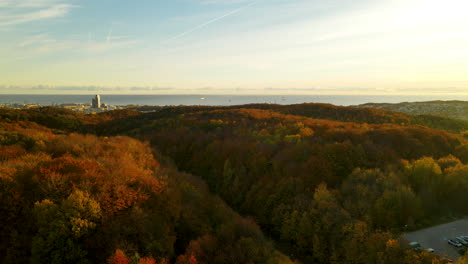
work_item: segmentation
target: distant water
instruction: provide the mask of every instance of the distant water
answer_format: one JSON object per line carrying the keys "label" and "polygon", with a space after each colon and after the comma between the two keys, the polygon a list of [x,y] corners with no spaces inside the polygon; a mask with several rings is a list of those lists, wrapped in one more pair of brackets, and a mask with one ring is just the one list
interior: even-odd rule
{"label": "distant water", "polygon": [[[362,104],[367,103],[392,103],[421,101],[442,100],[459,100],[468,101],[468,95],[368,95],[268,95],[101,95],[101,102],[112,105],[154,105],[158,106],[175,105],[238,105],[256,103],[291,104],[308,103],[327,103],[345,106]],[[48,105],[54,105],[66,103],[91,103],[92,95],[0,95],[0,104],[9,104],[18,103]]]}

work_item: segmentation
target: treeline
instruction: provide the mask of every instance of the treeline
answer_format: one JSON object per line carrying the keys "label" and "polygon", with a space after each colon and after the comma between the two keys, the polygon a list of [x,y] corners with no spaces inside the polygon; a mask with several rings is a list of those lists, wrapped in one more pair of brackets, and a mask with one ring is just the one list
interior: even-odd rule
{"label": "treeline", "polygon": [[298,115],[315,118],[341,121],[348,122],[376,124],[384,124],[388,123],[400,125],[421,125],[436,129],[441,129],[456,133],[468,130],[468,121],[439,116],[429,115],[417,115],[401,113],[392,111],[374,108],[356,107],[350,107],[336,106],[328,104],[309,104],[283,105],[252,105],[247,107],[257,109],[268,109],[280,112],[286,114]]}
{"label": "treeline", "polygon": [[71,110],[55,107],[43,107],[34,109],[20,111],[6,108],[0,110],[0,121],[7,123],[13,123],[21,121],[28,121],[36,123],[52,129],[57,129],[58,131],[90,133],[93,132],[93,126],[98,124],[120,119],[133,117],[141,115],[139,112],[132,110],[117,110],[110,112],[105,112],[98,115],[84,115]]}
{"label": "treeline", "polygon": [[[139,124],[126,132],[131,136],[148,140],[165,155],[172,158],[178,168],[192,173],[203,178],[214,192],[243,214],[252,215],[266,233],[275,239],[285,252],[289,252],[306,263],[419,263],[431,263],[436,257],[415,254],[404,250],[404,243],[398,240],[399,232],[424,226],[448,216],[463,215],[468,211],[465,194],[468,190],[467,157],[468,147],[461,137],[439,130],[434,130],[419,126],[384,124],[377,125],[334,121],[282,114],[271,110],[245,109],[204,110],[187,112],[184,107],[163,110],[142,116],[146,125]],[[111,123],[100,128],[112,134],[113,129],[125,133]]]}
{"label": "treeline", "polygon": [[99,124],[115,122],[119,123],[123,119],[129,121],[123,123],[127,126],[129,122],[140,122],[129,127],[123,128],[120,130],[125,131],[140,124],[144,124],[143,120],[150,120],[162,117],[167,118],[171,116],[175,117],[178,115],[198,112],[202,111],[225,110],[251,109],[270,110],[282,114],[308,117],[316,119],[321,119],[346,122],[374,124],[394,124],[402,126],[409,126],[420,125],[435,129],[445,130],[454,133],[461,133],[468,130],[468,121],[440,116],[428,115],[416,115],[400,113],[381,109],[370,108],[345,107],[328,104],[304,103],[305,104],[287,105],[265,104],[253,104],[237,106],[170,106],[166,107],[156,106],[140,106],[129,109],[106,112],[95,115],[83,115],[67,109],[52,107],[46,107],[35,109],[19,111],[4,109],[0,112],[0,118],[6,121],[31,121],[52,128],[71,131],[79,131],[85,133],[94,133],[94,127]]}
{"label": "treeline", "polygon": [[[51,123],[54,130],[29,121],[13,121],[1,118],[0,126],[0,263],[132,263],[136,264],[173,263],[179,264],[214,263],[292,263],[289,258],[278,252],[260,230],[253,220],[240,217],[219,199],[210,194],[205,184],[197,178],[160,165],[153,157],[152,150],[148,145],[127,137],[100,137],[55,131],[57,123]],[[23,116],[24,111],[8,111],[8,115]],[[59,111],[56,118],[64,118]]]}
{"label": "treeline", "polygon": [[363,105],[359,105],[359,107],[369,107],[382,109],[386,110],[406,113],[413,114],[421,114],[430,115],[441,116],[468,121],[468,101],[460,101],[454,100],[450,101],[438,100],[436,101],[414,102],[390,103],[367,103]]}
{"label": "treeline", "polygon": [[375,124],[419,125],[426,126],[430,128],[446,130],[455,133],[459,133],[468,130],[468,121],[441,116],[429,115],[425,114],[419,115],[408,114],[381,109],[365,107],[348,107],[317,103],[305,103],[303,104],[288,105],[266,104],[252,104],[237,106],[182,106],[172,107],[146,106],[134,107],[135,110],[148,112],[153,111],[152,115],[157,116],[159,112],[163,113],[167,118],[169,113],[173,114],[177,113],[181,114],[201,111],[235,109],[252,109],[271,110],[276,112],[285,114],[309,117],[317,119],[322,119],[347,122]]}

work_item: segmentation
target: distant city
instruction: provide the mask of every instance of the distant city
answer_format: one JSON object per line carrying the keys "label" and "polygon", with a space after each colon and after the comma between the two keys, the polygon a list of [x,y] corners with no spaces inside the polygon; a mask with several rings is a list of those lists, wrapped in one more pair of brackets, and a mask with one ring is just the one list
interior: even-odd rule
{"label": "distant city", "polygon": [[[102,102],[100,95],[96,95],[91,99],[91,103],[68,103],[52,105],[54,106],[63,108],[78,112],[87,114],[100,113],[102,112],[127,108],[123,106],[110,105]],[[7,103],[3,104],[0,104],[0,108],[24,109],[31,109],[43,107],[43,105],[37,104],[31,104],[23,103],[25,104],[17,103]]]}

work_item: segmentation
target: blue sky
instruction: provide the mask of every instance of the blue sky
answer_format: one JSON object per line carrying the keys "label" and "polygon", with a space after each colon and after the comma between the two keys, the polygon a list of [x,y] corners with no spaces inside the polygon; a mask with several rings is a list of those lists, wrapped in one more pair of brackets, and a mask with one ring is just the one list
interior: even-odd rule
{"label": "blue sky", "polygon": [[337,0],[323,1],[307,0],[137,0],[0,0],[0,93],[27,93],[31,91],[45,93],[85,93],[92,87],[111,93],[134,93],[138,91],[161,93],[390,93],[468,93],[468,17],[466,13],[468,6],[463,0],[438,1],[434,0]]}

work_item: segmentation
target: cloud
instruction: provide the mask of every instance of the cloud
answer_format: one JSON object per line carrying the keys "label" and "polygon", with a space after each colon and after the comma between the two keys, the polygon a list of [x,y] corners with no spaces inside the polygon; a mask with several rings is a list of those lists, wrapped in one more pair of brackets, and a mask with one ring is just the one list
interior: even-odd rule
{"label": "cloud", "polygon": [[[104,39],[97,39],[91,38],[91,34],[74,36],[65,38],[58,38],[45,32],[29,36],[24,37],[13,46],[11,46],[11,54],[18,52],[22,55],[21,56],[17,56],[15,60],[21,60],[28,59],[49,54],[56,54],[62,51],[69,51],[68,54],[75,53],[79,53],[83,55],[91,53],[100,53],[109,51],[115,49],[127,47],[139,43],[140,41],[132,39],[128,36],[120,35],[112,35],[111,29]],[[6,57],[2,59],[9,59]]]}
{"label": "cloud", "polygon": [[78,6],[71,4],[71,0],[26,0],[22,1],[6,0],[0,0],[0,27],[4,27],[8,26],[21,24],[48,19],[63,17],[69,13],[71,9],[72,9]]}
{"label": "cloud", "polygon": [[175,90],[175,88],[169,87],[159,87],[155,86],[147,87],[125,87],[103,86],[95,86],[89,85],[81,86],[77,86],[69,85],[71,86],[61,85],[57,86],[51,85],[13,86],[4,85],[0,85],[0,92],[5,91],[11,90],[15,91],[34,92],[53,92],[57,93],[68,92],[122,92],[145,92],[149,93],[154,92]]}
{"label": "cloud", "polygon": [[145,92],[157,91],[174,90],[174,88],[168,87],[131,87],[127,89],[131,91],[147,91]]}
{"label": "cloud", "polygon": [[22,48],[41,45],[46,44],[53,42],[56,40],[50,39],[48,35],[43,33],[44,34],[39,34],[31,36],[25,39],[20,43],[17,45],[21,48]]}

